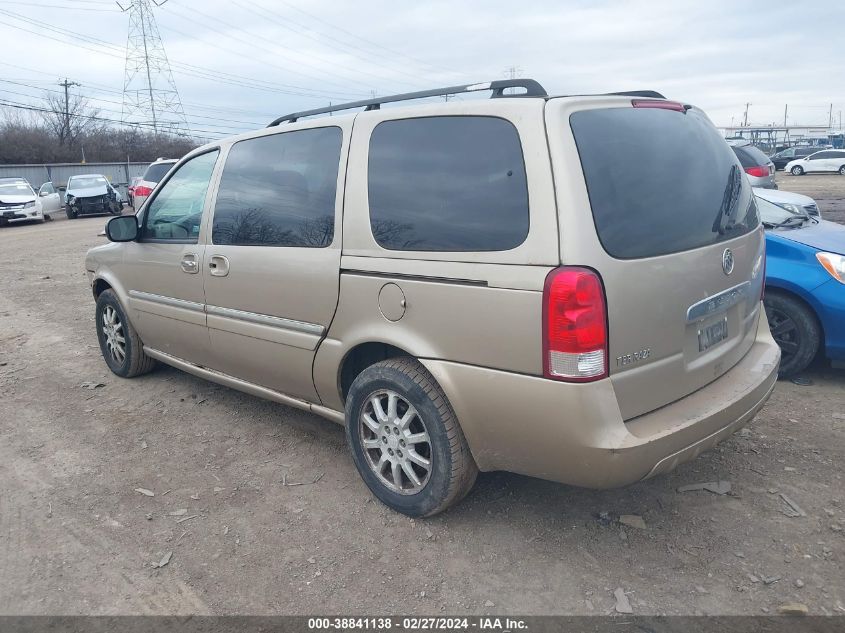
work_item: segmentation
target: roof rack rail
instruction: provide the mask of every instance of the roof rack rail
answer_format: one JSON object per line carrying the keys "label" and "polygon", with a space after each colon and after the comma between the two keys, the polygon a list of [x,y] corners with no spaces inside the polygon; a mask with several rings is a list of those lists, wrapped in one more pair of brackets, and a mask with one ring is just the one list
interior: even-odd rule
{"label": "roof rack rail", "polygon": [[[288,114],[277,118],[270,123],[268,127],[276,126],[283,122],[295,122],[300,118],[362,107],[367,111],[379,109],[382,104],[432,97],[489,90],[493,92],[490,98],[511,97],[548,97],[547,91],[534,79],[509,79],[488,82],[462,85],[393,95],[346,103]],[[524,88],[525,92],[506,96],[503,91],[509,88]]]}
{"label": "roof rack rail", "polygon": [[617,96],[647,97],[654,98],[667,99],[664,95],[658,92],[651,90],[637,90],[635,91],[627,91],[607,93],[608,95]]}

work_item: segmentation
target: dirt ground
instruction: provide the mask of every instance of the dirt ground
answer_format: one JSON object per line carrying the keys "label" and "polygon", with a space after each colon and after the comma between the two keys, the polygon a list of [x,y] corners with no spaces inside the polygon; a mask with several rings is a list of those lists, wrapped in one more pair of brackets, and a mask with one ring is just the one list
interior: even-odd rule
{"label": "dirt ground", "polygon": [[776,182],[781,190],[797,193],[809,196],[816,200],[825,219],[845,224],[845,183],[843,177],[838,174],[819,174],[799,176],[795,176],[779,170],[776,174]]}
{"label": "dirt ground", "polygon": [[[84,251],[100,242],[104,218],[0,228],[0,614],[604,614],[613,612],[617,587],[626,591],[635,614],[772,614],[784,603],[799,602],[816,614],[845,613],[845,372],[820,363],[809,373],[808,387],[781,380],[768,404],[747,429],[669,475],[615,491],[589,491],[503,473],[484,473],[464,503],[434,519],[411,521],[373,500],[355,471],[340,427],[314,416],[233,391],[165,367],[139,379],[125,381],[110,374],[100,356],[93,325],[93,302],[83,269]],[[784,188],[816,196],[826,217],[845,220],[845,177],[780,176]],[[730,495],[675,491],[681,485],[716,480],[730,481]],[[643,517],[644,529],[619,524],[617,517],[628,514]],[[782,492],[807,515],[788,516]]]}

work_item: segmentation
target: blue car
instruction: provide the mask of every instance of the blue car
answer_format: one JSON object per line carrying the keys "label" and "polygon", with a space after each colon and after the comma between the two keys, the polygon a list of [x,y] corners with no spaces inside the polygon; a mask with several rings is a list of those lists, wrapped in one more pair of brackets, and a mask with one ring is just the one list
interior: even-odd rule
{"label": "blue car", "polygon": [[845,366],[845,226],[810,216],[798,208],[786,208],[758,197],[756,199],[762,222],[766,229],[766,282],[764,304],[773,336],[782,350],[780,376],[790,376],[804,370],[820,351],[837,366]]}

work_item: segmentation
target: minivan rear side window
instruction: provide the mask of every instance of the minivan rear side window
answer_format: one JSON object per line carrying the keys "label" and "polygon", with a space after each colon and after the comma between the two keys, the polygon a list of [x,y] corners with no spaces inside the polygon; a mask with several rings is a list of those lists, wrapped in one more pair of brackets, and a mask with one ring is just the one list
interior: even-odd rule
{"label": "minivan rear side window", "polygon": [[371,229],[376,242],[385,249],[410,251],[472,252],[509,250],[521,244],[527,238],[529,226],[528,192],[523,154],[517,130],[511,123],[501,118],[482,116],[443,116],[384,121],[372,131],[369,150],[368,187]]}
{"label": "minivan rear side window", "polygon": [[598,237],[607,254],[620,259],[645,258],[707,246],[748,233],[759,225],[754,198],[734,153],[704,114],[694,108],[681,112],[660,108],[625,108],[581,110],[571,115],[570,120],[582,166]]}
{"label": "minivan rear side window", "polygon": [[218,190],[213,220],[212,243],[222,245],[297,247],[327,247],[332,241],[334,233],[335,203],[342,136],[341,128],[334,126],[281,133],[240,141],[234,144],[228,154]]}

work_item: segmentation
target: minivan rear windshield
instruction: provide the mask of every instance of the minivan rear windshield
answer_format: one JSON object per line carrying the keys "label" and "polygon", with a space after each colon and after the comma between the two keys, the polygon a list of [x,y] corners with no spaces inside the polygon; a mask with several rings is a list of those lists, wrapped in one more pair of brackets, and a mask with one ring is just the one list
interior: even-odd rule
{"label": "minivan rear windshield", "polygon": [[154,163],[149,165],[143,176],[143,180],[145,181],[157,183],[161,181],[166,173],[172,168],[175,163]]}
{"label": "minivan rear windshield", "polygon": [[570,120],[584,174],[597,233],[603,247],[611,256],[622,259],[650,257],[707,246],[748,233],[760,224],[751,189],[734,153],[704,114],[693,107],[684,113],[669,109],[624,107],[580,111],[572,114]]}

